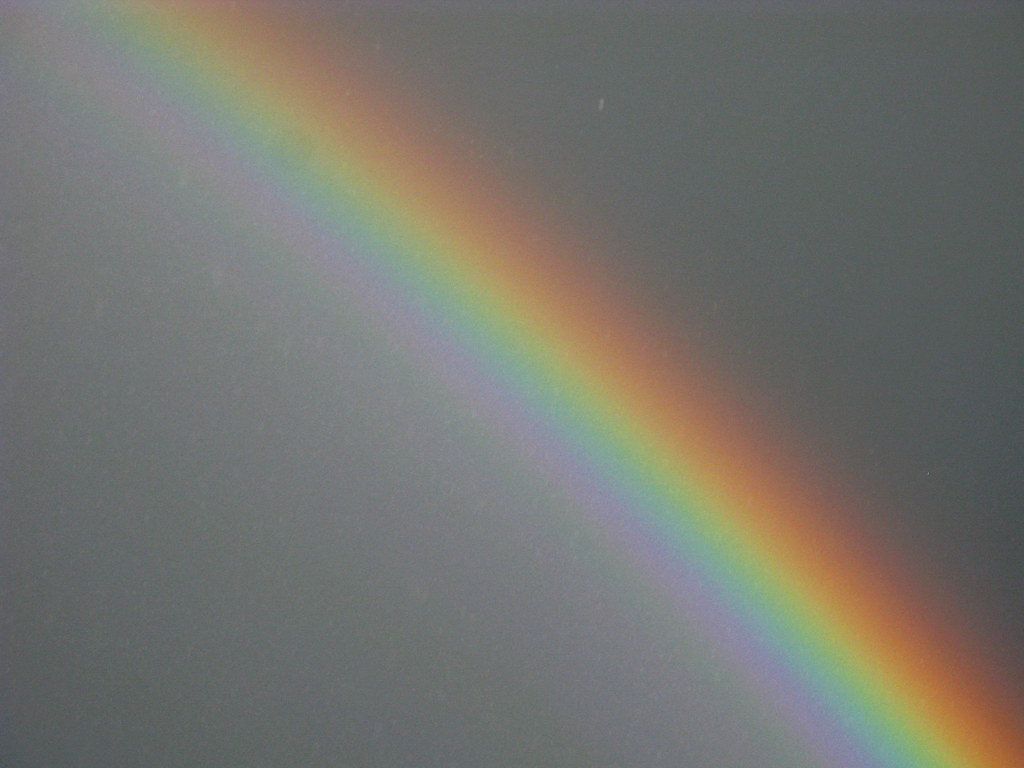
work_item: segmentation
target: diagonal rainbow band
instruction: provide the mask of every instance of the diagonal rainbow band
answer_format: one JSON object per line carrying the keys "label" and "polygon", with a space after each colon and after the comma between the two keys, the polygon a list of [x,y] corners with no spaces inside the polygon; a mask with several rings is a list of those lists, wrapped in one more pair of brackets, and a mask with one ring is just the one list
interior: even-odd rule
{"label": "diagonal rainbow band", "polygon": [[310,220],[331,222],[359,243],[350,257],[363,278],[387,288],[419,327],[428,327],[449,359],[441,364],[485,371],[502,429],[561,447],[568,476],[612,493],[622,529],[642,532],[626,547],[648,547],[642,566],[696,574],[719,612],[760,652],[752,664],[768,664],[796,708],[793,719],[808,719],[849,744],[842,757],[822,746],[823,757],[835,764],[993,768],[1024,764],[1024,746],[1011,707],[960,655],[942,621],[892,588],[894,574],[876,569],[878,559],[868,543],[844,530],[808,482],[789,478],[717,393],[719,381],[711,370],[674,366],[659,354],[658,342],[621,295],[574,266],[571,254],[469,174],[434,141],[418,137],[416,115],[381,97],[382,87],[362,78],[352,61],[317,62],[308,52],[316,36],[268,5],[138,1],[101,3],[92,21],[127,64],[172,90],[197,119],[217,127],[235,151],[271,177],[280,193],[301,201]]}

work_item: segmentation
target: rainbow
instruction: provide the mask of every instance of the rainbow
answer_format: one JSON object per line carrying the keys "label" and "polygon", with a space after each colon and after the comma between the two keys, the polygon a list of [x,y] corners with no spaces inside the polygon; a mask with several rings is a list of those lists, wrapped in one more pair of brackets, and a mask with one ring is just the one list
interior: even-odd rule
{"label": "rainbow", "polygon": [[[823,765],[998,768],[1024,765],[1024,732],[1010,694],[999,690],[980,662],[968,662],[949,619],[910,592],[893,589],[902,577],[885,564],[868,537],[846,530],[816,483],[794,472],[745,422],[723,377],[711,367],[661,354],[669,344],[615,282],[579,268],[580,238],[552,237],[509,190],[488,182],[423,128],[424,117],[372,80],[335,48],[318,50],[316,33],[266,5],[137,1],[90,5],[87,22],[102,59],[121,76],[159,84],[180,108],[179,119],[200,124],[220,141],[210,160],[230,170],[229,158],[260,175],[275,196],[302,210],[309,224],[337,234],[336,257],[320,266],[326,278],[347,282],[372,312],[407,335],[407,353],[479,402],[498,432],[588,500],[635,567],[699,584],[708,622],[725,622],[737,636],[737,666],[757,667],[761,694],[774,710],[782,704]],[[109,108],[131,112],[112,84]]]}

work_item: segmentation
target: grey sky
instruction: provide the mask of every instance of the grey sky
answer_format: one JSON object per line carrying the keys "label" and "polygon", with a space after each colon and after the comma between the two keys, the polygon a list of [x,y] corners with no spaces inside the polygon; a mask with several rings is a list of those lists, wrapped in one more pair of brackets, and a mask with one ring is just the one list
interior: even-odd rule
{"label": "grey sky", "polygon": [[[33,71],[46,63],[31,16],[0,15],[0,239],[3,393],[5,765],[586,765],[793,766],[815,764],[777,716],[730,678],[701,630],[657,604],[641,578],[610,556],[571,499],[527,466],[462,404],[392,349],[386,330],[368,324],[315,268],[289,260],[273,223],[232,220],[213,181],[172,171],[142,138],[88,105],[90,96],[41,87]],[[940,581],[957,611],[1016,666],[1006,675],[1023,683],[1018,647],[1024,646],[1024,322],[1024,90],[1024,27],[1020,10],[978,5],[928,11],[678,12],[674,13],[349,11],[325,20],[345,28],[369,68],[392,77],[462,130],[455,140],[512,183],[532,178],[550,222],[630,246],[591,257],[629,282],[671,326],[696,335],[756,392],[769,426],[832,469],[837,490],[865,499],[857,519]]]}

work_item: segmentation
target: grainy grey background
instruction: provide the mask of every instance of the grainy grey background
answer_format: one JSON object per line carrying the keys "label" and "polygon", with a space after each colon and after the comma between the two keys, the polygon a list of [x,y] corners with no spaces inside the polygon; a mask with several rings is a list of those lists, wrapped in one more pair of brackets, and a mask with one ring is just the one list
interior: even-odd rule
{"label": "grainy grey background", "polygon": [[[698,628],[654,603],[641,578],[603,549],[583,512],[399,352],[308,264],[295,264],[272,225],[239,218],[195,158],[175,167],[126,120],[95,106],[86,76],[58,86],[37,74],[53,63],[41,10],[0,12],[0,267],[2,271],[3,664],[5,765],[814,765],[776,715],[733,681]],[[765,419],[834,469],[836,486],[866,500],[853,514],[945,585],[952,605],[1022,680],[1018,647],[1024,646],[1024,385],[1024,26],[1013,6],[847,7],[620,12],[540,3],[517,13],[469,4],[440,5],[428,13],[354,6],[323,16],[325,35],[336,25],[370,70],[392,79],[462,131],[452,139],[510,181],[531,179],[551,222],[631,245],[627,252],[598,254],[666,319],[708,344],[762,399]]]}

